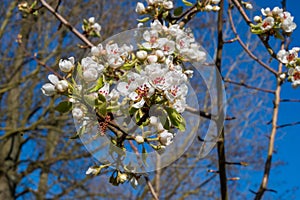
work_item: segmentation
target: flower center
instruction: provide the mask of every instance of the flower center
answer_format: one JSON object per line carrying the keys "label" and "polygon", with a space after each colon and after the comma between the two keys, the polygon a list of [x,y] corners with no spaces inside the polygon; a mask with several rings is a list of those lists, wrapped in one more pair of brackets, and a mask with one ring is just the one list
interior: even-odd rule
{"label": "flower center", "polygon": [[143,97],[147,97],[147,96],[149,92],[149,87],[145,84],[141,86],[139,86],[136,90],[137,95],[138,93],[138,97],[142,98]]}
{"label": "flower center", "polygon": [[290,55],[286,55],[288,56],[286,57],[288,61],[290,61],[294,60],[295,56],[294,54],[288,54]]}
{"label": "flower center", "polygon": [[300,80],[300,72],[299,71],[295,72],[295,74],[293,76],[295,80]]}

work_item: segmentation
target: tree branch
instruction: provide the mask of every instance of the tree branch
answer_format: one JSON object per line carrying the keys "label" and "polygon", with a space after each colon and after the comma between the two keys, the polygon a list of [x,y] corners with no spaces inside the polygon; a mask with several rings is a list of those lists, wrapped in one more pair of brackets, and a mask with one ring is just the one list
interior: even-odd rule
{"label": "tree branch", "polygon": [[[229,20],[232,30],[235,35],[237,40],[246,53],[254,60],[258,63],[263,67],[272,73],[272,74],[277,75],[277,72],[269,66],[266,64],[252,53],[248,48],[244,42],[242,41],[237,32],[235,25],[234,26],[231,10],[231,6],[229,6],[228,11],[228,16]],[[232,4],[231,0],[229,0],[229,3]]]}
{"label": "tree branch", "polygon": [[72,32],[82,41],[91,48],[93,46],[95,46],[82,34],[73,26],[61,15],[55,11],[55,9],[50,6],[45,0],[40,0],[41,4],[48,10],[63,24]]}
{"label": "tree branch", "polygon": [[[227,200],[228,198],[227,182],[226,165],[225,144],[225,136],[223,123],[218,120],[217,123],[217,128],[220,135],[219,141],[217,143],[218,161],[219,175],[220,181],[221,199],[223,200]],[[224,5],[224,0],[220,1],[220,9],[218,15],[218,23],[217,27],[218,37],[218,46],[216,60],[216,66],[220,74],[222,74],[222,55],[224,42],[223,37],[223,27],[224,19],[223,21]],[[218,94],[218,107],[219,119],[223,119],[224,113],[222,104],[223,96],[223,91],[219,89]],[[221,88],[222,80],[217,80],[217,88]]]}
{"label": "tree branch", "polygon": [[223,79],[224,82],[230,83],[236,85],[242,86],[246,88],[255,90],[268,93],[275,94],[275,91],[262,88],[260,88],[248,85],[243,82],[239,82],[233,81],[230,79]]}

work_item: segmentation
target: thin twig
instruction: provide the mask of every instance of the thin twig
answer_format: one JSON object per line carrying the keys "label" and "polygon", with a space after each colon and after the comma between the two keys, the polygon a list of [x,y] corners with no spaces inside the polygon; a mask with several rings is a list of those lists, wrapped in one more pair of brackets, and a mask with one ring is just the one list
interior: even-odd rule
{"label": "thin twig", "polygon": [[50,6],[45,0],[40,0],[41,4],[48,10],[63,24],[81,40],[87,45],[90,47],[95,46],[82,34],[73,26],[61,15],[55,11],[55,9]]}
{"label": "thin twig", "polygon": [[300,99],[283,99],[279,102],[300,102]]}
{"label": "thin twig", "polygon": [[[261,184],[257,193],[256,192],[255,200],[261,200],[263,196],[265,191],[267,191],[267,185],[269,180],[270,172],[272,164],[272,160],[274,149],[275,138],[277,130],[277,124],[279,109],[280,100],[280,96],[282,81],[281,79],[277,78],[277,84],[275,93],[274,106],[273,114],[272,119],[272,129],[271,134],[269,138],[269,143],[267,161],[266,159],[263,178],[261,182]],[[282,74],[282,63],[279,63],[278,70],[278,74]],[[284,42],[282,42],[281,47],[281,49],[284,49]]]}
{"label": "thin twig", "polygon": [[230,83],[236,85],[242,86],[246,88],[255,90],[263,92],[275,94],[275,92],[276,91],[272,90],[261,88],[256,87],[252,86],[249,85],[244,83],[245,82],[239,82],[233,81],[230,79],[223,79],[224,82]]}
{"label": "thin twig", "polygon": [[156,193],[150,180],[149,181],[149,177],[145,176],[143,177],[145,178],[148,188],[149,186],[149,189],[152,195],[155,200],[159,200],[159,198],[158,198]]}
{"label": "thin twig", "polygon": [[[254,60],[258,63],[263,67],[272,73],[277,76],[277,72],[268,65],[261,60],[250,51],[247,46],[241,39],[238,34],[235,26],[233,20],[231,11],[231,7],[229,7],[228,10],[228,16],[229,20],[232,30],[235,35],[237,40],[246,53]],[[228,1],[231,3],[231,0]]]}
{"label": "thin twig", "polygon": [[[240,2],[238,1],[240,0],[232,0],[234,4],[237,8],[244,19],[249,26],[253,23],[252,22],[249,18]],[[269,44],[267,40],[261,35],[258,35],[258,36],[265,47],[271,56],[277,60],[277,56],[273,49],[272,48]]]}
{"label": "thin twig", "polygon": [[280,125],[277,126],[277,129],[291,126],[300,125],[300,122],[295,122],[291,123]]}

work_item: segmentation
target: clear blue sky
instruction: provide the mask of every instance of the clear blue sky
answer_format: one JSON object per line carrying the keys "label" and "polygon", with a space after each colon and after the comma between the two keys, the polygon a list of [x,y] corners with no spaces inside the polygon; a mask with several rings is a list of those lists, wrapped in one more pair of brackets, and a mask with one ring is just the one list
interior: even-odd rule
{"label": "clear blue sky", "polygon": [[[300,155],[300,125],[291,127],[284,128],[279,130],[275,144],[276,152],[273,160],[282,160],[286,164],[276,168],[272,171],[270,179],[270,186],[274,189],[281,193],[288,189],[292,189],[294,186],[299,188],[296,193],[296,199],[300,199]],[[279,120],[279,124],[283,124],[300,121],[300,103],[281,103],[280,107]],[[294,32],[292,37],[292,41],[290,45],[292,47],[296,46],[300,47],[300,0],[287,0],[287,11],[291,12],[294,17],[294,21],[298,26]],[[289,83],[283,85],[282,94],[282,99],[300,99],[300,88],[294,89],[292,89]],[[281,7],[281,0],[264,0],[262,1],[255,1],[256,5],[260,7],[270,7],[271,9],[276,6]],[[257,11],[257,6],[253,9]]]}

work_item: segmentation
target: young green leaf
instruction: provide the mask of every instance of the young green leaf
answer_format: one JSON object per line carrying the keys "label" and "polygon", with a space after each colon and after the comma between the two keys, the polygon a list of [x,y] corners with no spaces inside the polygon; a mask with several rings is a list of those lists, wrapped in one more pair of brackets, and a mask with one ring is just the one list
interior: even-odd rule
{"label": "young green leaf", "polygon": [[61,113],[65,113],[70,111],[72,107],[72,103],[68,101],[62,101],[64,102],[60,102],[55,108],[55,110]]}

